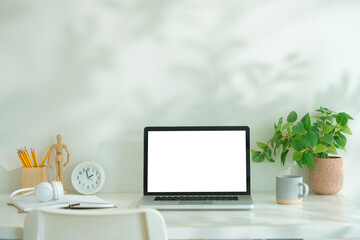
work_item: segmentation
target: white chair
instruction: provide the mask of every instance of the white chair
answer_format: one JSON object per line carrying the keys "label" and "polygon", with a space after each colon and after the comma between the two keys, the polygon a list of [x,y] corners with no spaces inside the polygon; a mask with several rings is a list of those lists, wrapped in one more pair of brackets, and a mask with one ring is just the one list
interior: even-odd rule
{"label": "white chair", "polygon": [[39,210],[34,210],[28,213],[25,219],[24,232],[24,240],[62,240],[66,239],[83,240],[109,240],[107,239],[116,240],[141,240],[145,239],[154,240],[166,240],[167,236],[165,222],[162,216],[158,211],[151,209],[142,209],[120,210],[116,209],[92,210],[73,210],[49,208],[43,208]]}

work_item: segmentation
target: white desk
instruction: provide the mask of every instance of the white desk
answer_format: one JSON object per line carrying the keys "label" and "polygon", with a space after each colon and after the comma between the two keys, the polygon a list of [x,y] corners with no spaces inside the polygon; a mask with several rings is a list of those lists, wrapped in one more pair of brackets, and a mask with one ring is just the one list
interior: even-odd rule
{"label": "white desk", "polygon": [[[254,193],[255,208],[250,211],[168,211],[162,212],[167,225],[168,234],[170,239],[260,239],[293,238],[297,239],[306,238],[334,238],[360,239],[360,210],[340,195],[328,196],[311,195],[306,198],[302,205],[282,205],[276,204],[274,193]],[[8,194],[0,194],[0,239],[21,239],[25,214],[19,214],[16,209],[6,204],[8,201]],[[126,208],[134,208],[141,194],[137,193],[110,193],[108,194],[99,194],[99,196],[115,203],[119,207],[116,209],[107,209],[106,211],[115,211]]]}

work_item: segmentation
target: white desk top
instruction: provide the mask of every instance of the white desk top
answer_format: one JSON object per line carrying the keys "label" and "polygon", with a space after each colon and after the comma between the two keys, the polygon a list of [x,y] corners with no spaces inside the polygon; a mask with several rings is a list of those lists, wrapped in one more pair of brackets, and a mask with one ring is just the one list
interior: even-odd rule
{"label": "white desk top", "polygon": [[[309,195],[301,205],[282,205],[276,204],[274,193],[271,192],[267,193],[254,193],[253,196],[255,204],[255,209],[248,211],[161,211],[164,217],[167,225],[168,234],[170,239],[237,239],[282,238],[348,238],[359,239],[360,233],[360,210],[340,195],[331,196]],[[25,214],[19,214],[15,208],[7,205],[8,200],[8,194],[2,193],[0,197],[0,239],[21,239]],[[135,208],[141,194],[137,193],[109,193],[97,195],[107,200],[114,202],[118,207],[117,209],[109,209],[100,211],[115,211],[126,208]]]}

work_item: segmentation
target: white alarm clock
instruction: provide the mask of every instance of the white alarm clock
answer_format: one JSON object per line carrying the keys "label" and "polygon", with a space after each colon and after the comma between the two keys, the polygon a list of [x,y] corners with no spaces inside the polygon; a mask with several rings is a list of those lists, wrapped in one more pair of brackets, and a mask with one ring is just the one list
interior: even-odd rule
{"label": "white alarm clock", "polygon": [[100,164],[90,161],[85,161],[75,166],[72,172],[71,178],[72,184],[76,191],[82,194],[94,194],[100,191],[104,185],[105,181],[105,174],[104,170]]}

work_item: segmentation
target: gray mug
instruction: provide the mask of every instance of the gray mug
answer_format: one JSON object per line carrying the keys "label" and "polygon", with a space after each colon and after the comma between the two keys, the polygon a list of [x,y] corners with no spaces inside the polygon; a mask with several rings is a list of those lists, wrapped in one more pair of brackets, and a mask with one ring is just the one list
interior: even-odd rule
{"label": "gray mug", "polygon": [[307,184],[303,182],[303,176],[287,175],[276,176],[276,199],[277,203],[282,204],[296,204],[301,203],[303,198],[307,196],[309,192],[309,188]]}

